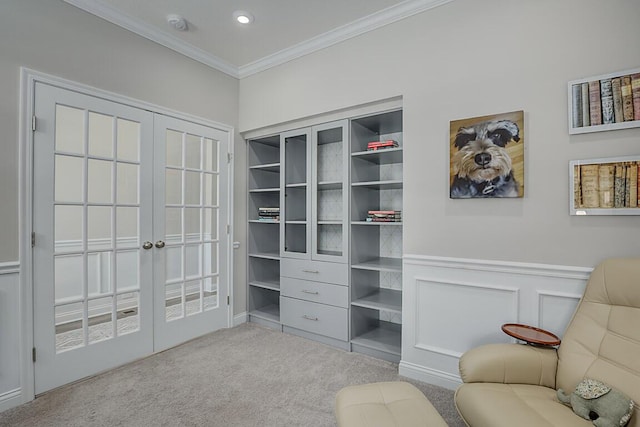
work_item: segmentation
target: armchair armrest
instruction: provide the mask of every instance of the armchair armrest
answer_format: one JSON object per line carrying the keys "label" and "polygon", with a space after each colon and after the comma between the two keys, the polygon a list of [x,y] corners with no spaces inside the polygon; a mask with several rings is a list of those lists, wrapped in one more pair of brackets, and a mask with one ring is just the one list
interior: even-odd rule
{"label": "armchair armrest", "polygon": [[474,382],[485,382],[515,384],[531,384],[555,388],[555,382],[558,359],[556,349],[517,344],[489,344],[475,348],[464,353],[459,361],[459,369],[463,382],[467,383]]}

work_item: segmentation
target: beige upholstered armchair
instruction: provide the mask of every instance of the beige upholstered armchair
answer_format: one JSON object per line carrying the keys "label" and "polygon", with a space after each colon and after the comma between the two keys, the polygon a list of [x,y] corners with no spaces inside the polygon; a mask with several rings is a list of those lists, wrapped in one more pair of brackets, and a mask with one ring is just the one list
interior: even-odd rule
{"label": "beige upholstered armchair", "polygon": [[587,287],[558,349],[512,344],[485,345],[466,352],[460,360],[460,371],[463,383],[456,392],[455,401],[459,412],[468,425],[474,427],[553,427],[593,426],[591,422],[575,415],[572,409],[560,403],[556,397],[556,389],[561,388],[569,394],[584,377],[597,379],[623,392],[635,402],[634,413],[627,426],[640,427],[640,313],[640,258],[607,260],[598,265],[591,274]]}

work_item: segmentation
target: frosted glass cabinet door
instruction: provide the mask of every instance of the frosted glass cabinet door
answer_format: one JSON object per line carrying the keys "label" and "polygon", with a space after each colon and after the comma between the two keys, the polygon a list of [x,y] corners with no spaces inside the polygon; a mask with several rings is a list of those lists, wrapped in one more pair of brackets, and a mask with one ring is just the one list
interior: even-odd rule
{"label": "frosted glass cabinet door", "polygon": [[346,263],[347,259],[348,193],[348,157],[349,153],[348,134],[348,120],[344,120],[312,127],[312,259]]}
{"label": "frosted glass cabinet door", "polygon": [[311,134],[309,129],[282,133],[281,138],[281,189],[280,211],[281,218],[280,239],[282,243],[280,247],[280,256],[287,257],[309,259],[311,252],[311,219],[310,215],[311,209]]}

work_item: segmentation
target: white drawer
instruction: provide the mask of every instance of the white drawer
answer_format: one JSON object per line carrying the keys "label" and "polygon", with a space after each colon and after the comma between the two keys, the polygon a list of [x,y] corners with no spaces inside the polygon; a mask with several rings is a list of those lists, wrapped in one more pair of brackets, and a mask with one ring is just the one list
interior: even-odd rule
{"label": "white drawer", "polygon": [[282,258],[280,264],[281,272],[281,276],[321,282],[330,283],[346,286],[348,285],[348,265],[336,263],[317,261],[292,259]]}
{"label": "white drawer", "polygon": [[280,295],[289,297],[346,308],[348,308],[348,287],[339,285],[324,283],[310,281],[286,277],[282,277],[280,285]]}
{"label": "white drawer", "polygon": [[316,334],[322,335],[344,341],[348,341],[348,310],[344,308],[336,307],[280,296],[280,321],[284,325]]}

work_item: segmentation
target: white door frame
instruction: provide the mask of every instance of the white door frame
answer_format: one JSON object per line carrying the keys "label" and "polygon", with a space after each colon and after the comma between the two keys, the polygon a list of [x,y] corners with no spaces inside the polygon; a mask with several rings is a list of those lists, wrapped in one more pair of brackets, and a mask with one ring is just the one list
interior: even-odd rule
{"label": "white door frame", "polygon": [[[20,307],[20,391],[22,404],[35,399],[34,368],[32,357],[34,341],[33,279],[32,275],[33,261],[31,246],[31,238],[33,218],[33,169],[33,133],[32,129],[35,103],[35,86],[38,82],[73,91],[188,121],[228,132],[229,136],[229,155],[234,159],[234,145],[235,129],[227,125],[107,91],[23,67],[20,68],[19,126],[19,211]],[[233,217],[233,181],[234,174],[233,161],[229,162],[228,196],[226,201],[229,207],[226,220],[230,230],[227,236],[227,261],[229,294],[231,302],[228,307],[228,327],[233,326]]]}

